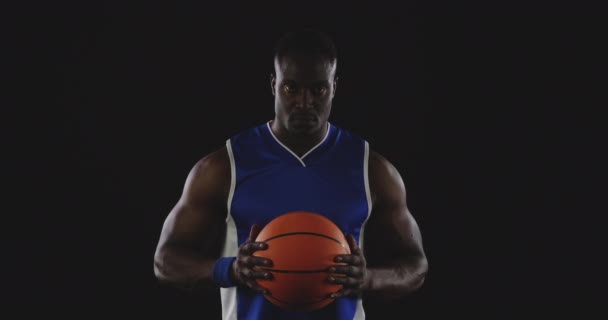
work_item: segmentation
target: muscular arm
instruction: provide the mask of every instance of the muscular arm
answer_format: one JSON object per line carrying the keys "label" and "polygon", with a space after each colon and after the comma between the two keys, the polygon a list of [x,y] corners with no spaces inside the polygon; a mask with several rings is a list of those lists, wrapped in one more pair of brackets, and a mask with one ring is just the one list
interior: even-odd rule
{"label": "muscular arm", "polygon": [[182,195],[177,203],[165,220],[154,257],[154,271],[157,278],[163,283],[186,289],[193,289],[201,287],[211,287],[214,262],[219,256],[224,233],[227,199],[230,186],[230,166],[227,151],[223,148],[203,158],[193,167],[186,180]]}
{"label": "muscular arm", "polygon": [[419,227],[408,209],[406,202],[406,191],[403,181],[396,168],[380,155],[372,150],[369,160],[369,179],[373,205],[371,215],[365,229],[364,250],[367,262],[367,273],[363,289],[365,294],[370,296],[395,298],[415,291],[423,284],[428,266],[422,243]]}

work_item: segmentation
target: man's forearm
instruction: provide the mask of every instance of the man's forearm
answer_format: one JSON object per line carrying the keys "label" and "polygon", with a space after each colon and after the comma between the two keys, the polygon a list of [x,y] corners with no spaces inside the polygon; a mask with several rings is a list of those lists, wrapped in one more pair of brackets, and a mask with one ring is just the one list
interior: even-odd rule
{"label": "man's forearm", "polygon": [[158,253],[155,257],[154,266],[154,270],[157,277],[161,282],[185,289],[196,289],[202,287],[209,287],[213,286],[213,268],[215,263],[215,259],[206,258],[198,254],[191,250],[180,248],[166,248]]}
{"label": "man's forearm", "polygon": [[381,267],[368,267],[363,289],[363,294],[377,297],[396,298],[414,292],[423,285],[427,269],[427,262],[423,259],[418,259],[415,261],[410,261],[393,264]]}

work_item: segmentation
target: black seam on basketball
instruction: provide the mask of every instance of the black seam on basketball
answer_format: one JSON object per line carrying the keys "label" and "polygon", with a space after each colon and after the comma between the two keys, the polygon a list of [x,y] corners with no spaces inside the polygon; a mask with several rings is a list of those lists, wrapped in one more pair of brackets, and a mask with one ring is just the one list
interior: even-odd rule
{"label": "black seam on basketball", "polygon": [[271,293],[267,295],[267,296],[280,302],[288,305],[295,306],[303,306],[310,305],[322,302],[328,299],[332,299],[330,297],[326,297],[319,299],[321,300],[310,301],[312,302],[296,303],[290,302],[279,299],[274,296]]}
{"label": "black seam on basketball", "polygon": [[339,244],[346,249],[345,245],[343,243],[336,239],[332,237],[323,234],[311,232],[290,232],[292,233],[287,233],[274,236],[262,241],[263,242],[267,242],[274,239],[287,236],[294,235],[312,235],[326,238],[334,241]]}
{"label": "black seam on basketball", "polygon": [[328,273],[328,269],[307,270],[290,270],[274,269],[264,268],[260,268],[261,270],[273,272],[282,273]]}

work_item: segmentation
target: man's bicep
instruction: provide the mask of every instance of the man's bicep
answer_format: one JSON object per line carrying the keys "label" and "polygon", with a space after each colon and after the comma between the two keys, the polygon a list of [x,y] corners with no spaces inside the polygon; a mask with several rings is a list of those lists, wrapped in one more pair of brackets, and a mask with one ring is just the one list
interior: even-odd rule
{"label": "man's bicep", "polygon": [[217,248],[217,243],[220,239],[226,213],[227,182],[230,178],[226,169],[225,159],[222,154],[215,153],[200,160],[191,171],[186,180],[181,197],[167,217],[164,223],[160,241],[163,246],[173,246],[188,247],[207,251]]}
{"label": "man's bicep", "polygon": [[374,203],[366,231],[365,240],[365,251],[370,263],[382,263],[388,260],[400,259],[423,255],[422,242],[419,228],[407,205],[405,185],[402,178],[394,166],[381,156],[375,153],[370,153],[370,185],[374,194]]}
{"label": "man's bicep", "polygon": [[422,241],[419,228],[415,220],[412,215],[406,207],[398,206],[389,206],[385,205],[372,211],[372,215],[365,230],[365,252],[372,265],[374,261],[381,263],[390,260],[406,258],[422,255]]}
{"label": "man's bicep", "polygon": [[163,246],[177,246],[201,249],[207,240],[208,241],[213,238],[214,232],[218,230],[222,222],[219,218],[221,214],[218,210],[212,208],[198,207],[193,207],[187,204],[178,203],[168,215],[163,225],[160,241]]}

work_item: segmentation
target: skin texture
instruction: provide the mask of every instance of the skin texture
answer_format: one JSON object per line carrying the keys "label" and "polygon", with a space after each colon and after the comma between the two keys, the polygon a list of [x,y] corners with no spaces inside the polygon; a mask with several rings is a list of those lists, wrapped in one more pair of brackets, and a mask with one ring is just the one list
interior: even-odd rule
{"label": "skin texture", "polygon": [[[352,254],[336,256],[335,261],[348,264],[334,266],[337,277],[328,277],[327,281],[342,284],[344,289],[332,294],[334,298],[365,295],[383,298],[397,298],[415,291],[423,284],[428,268],[419,227],[407,206],[405,185],[397,169],[386,159],[374,150],[370,150],[369,163],[369,179],[372,202],[372,213],[365,230],[365,248],[359,248],[351,234],[347,236]],[[219,257],[227,209],[227,202],[231,178],[229,159],[226,149],[222,148],[206,156],[195,165],[189,174],[181,197],[165,221],[155,255],[154,264],[155,273],[159,280],[165,283],[188,289],[213,286],[212,273],[214,262]],[[336,64],[315,56],[294,55],[275,62],[275,75],[271,75],[271,87],[275,100],[275,118],[271,123],[271,128],[276,137],[300,157],[324,138],[337,85]],[[261,271],[254,271],[254,266],[271,267],[273,261],[252,256],[253,252],[266,249],[266,244],[254,241],[262,226],[253,225],[248,240],[240,246],[237,257],[231,268],[231,276],[237,285],[263,293],[265,289],[256,285],[255,280],[272,276]]]}

